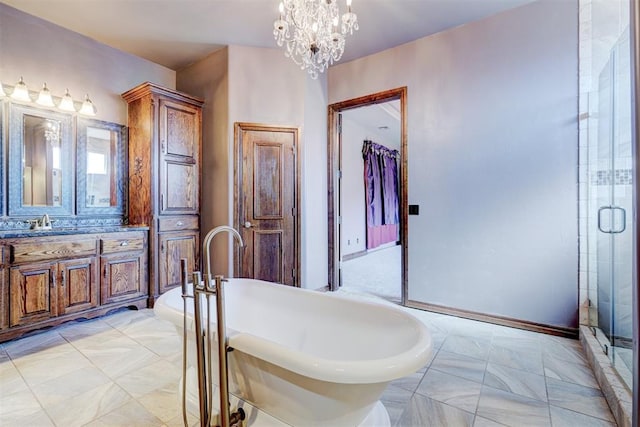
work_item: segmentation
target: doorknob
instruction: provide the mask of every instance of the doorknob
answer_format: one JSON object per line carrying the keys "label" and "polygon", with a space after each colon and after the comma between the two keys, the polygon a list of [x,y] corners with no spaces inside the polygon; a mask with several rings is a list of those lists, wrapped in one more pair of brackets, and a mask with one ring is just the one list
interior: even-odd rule
{"label": "doorknob", "polygon": [[246,221],[243,226],[245,227],[243,228],[249,228],[253,227],[252,223],[248,221]]}

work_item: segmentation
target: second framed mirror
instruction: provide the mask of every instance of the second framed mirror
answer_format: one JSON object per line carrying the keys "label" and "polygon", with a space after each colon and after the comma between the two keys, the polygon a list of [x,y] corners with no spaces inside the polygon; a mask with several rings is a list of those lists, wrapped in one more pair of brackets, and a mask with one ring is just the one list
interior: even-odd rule
{"label": "second framed mirror", "polygon": [[126,127],[118,124],[90,119],[78,118],[77,135],[77,215],[122,215],[124,211],[124,196],[126,192],[126,156],[127,148]]}

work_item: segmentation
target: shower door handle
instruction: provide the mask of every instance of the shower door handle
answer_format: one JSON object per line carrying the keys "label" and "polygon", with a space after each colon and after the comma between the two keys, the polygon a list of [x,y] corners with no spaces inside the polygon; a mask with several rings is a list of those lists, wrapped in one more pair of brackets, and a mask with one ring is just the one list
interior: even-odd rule
{"label": "shower door handle", "polygon": [[[616,234],[624,232],[626,228],[626,211],[624,208],[617,206],[613,206],[611,207],[612,213],[618,210],[621,214],[621,228],[617,229],[611,231],[612,234]],[[614,223],[615,225],[615,220]]]}
{"label": "shower door handle", "polygon": [[[624,232],[626,229],[626,211],[624,208],[617,206],[603,206],[598,209],[597,220],[597,225],[599,230],[604,233],[611,234],[618,234]],[[606,210],[610,211],[613,216],[615,211],[620,211],[622,219],[621,221],[622,225],[619,229],[610,228],[606,230],[602,228],[602,212]]]}

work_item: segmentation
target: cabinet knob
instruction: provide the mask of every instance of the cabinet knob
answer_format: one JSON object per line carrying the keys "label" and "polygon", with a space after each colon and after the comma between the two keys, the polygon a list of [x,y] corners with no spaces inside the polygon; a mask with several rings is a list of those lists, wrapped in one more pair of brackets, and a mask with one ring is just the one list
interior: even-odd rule
{"label": "cabinet knob", "polygon": [[128,246],[128,242],[126,241],[122,241],[120,244],[120,246]]}
{"label": "cabinet knob", "polygon": [[180,226],[179,227],[184,225],[183,221],[177,221],[176,224],[176,226]]}
{"label": "cabinet knob", "polygon": [[243,224],[244,228],[249,228],[253,227],[253,224],[251,222],[247,221]]}

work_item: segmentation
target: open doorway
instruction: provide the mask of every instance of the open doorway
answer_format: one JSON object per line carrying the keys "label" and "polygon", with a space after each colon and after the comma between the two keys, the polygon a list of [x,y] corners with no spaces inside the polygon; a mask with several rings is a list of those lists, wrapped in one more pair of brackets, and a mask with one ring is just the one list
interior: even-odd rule
{"label": "open doorway", "polygon": [[407,235],[406,88],[400,88],[334,104],[329,106],[329,187],[329,275],[330,289],[336,291],[342,286],[345,290],[372,294],[397,303],[405,304],[407,268]]}

